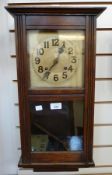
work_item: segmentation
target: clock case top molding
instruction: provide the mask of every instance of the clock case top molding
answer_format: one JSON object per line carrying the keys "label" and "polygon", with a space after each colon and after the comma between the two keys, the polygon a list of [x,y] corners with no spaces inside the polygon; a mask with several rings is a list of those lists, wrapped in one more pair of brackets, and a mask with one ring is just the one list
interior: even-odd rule
{"label": "clock case top molding", "polygon": [[[93,157],[93,127],[94,105],[94,98],[95,76],[95,71],[96,33],[96,17],[106,9],[103,7],[77,7],[72,3],[41,3],[36,4],[38,5],[28,4],[9,4],[6,8],[14,17],[15,21],[16,43],[17,69],[18,81],[19,103],[20,118],[21,134],[21,142],[22,156],[18,166],[28,168],[34,168],[34,170],[43,171],[74,171],[81,167],[89,167],[94,166]],[[35,29],[42,30],[79,30],[85,30],[85,47],[84,80],[84,88],[75,89],[73,88],[46,88],[37,89],[33,90],[29,88],[29,77],[27,55],[27,35],[26,37],[27,30],[37,30]],[[30,120],[29,103],[37,101],[58,101],[75,100],[83,100],[85,105],[84,108],[84,150],[76,153],[70,152],[58,152],[48,153],[50,152],[42,153],[31,153],[30,146]]]}

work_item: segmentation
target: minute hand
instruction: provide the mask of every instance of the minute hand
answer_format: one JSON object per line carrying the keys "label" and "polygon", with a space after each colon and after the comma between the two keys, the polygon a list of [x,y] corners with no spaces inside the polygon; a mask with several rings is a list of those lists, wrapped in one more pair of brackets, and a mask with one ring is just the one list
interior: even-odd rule
{"label": "minute hand", "polygon": [[50,67],[48,71],[50,71],[59,61],[59,57],[62,52],[63,54],[64,48],[64,46],[60,46],[62,47],[58,48],[58,56],[54,59],[53,63]]}
{"label": "minute hand", "polygon": [[46,76],[48,79],[48,77],[51,70],[59,61],[59,57],[62,52],[63,54],[64,48],[64,46],[60,46],[62,47],[58,48],[58,56],[54,59],[53,63],[50,67],[49,70],[44,73],[43,78],[43,80]]}
{"label": "minute hand", "polygon": [[50,66],[49,70],[45,72],[42,79],[48,78],[49,75],[52,68],[57,64],[59,60],[59,56],[55,58],[52,65]]}
{"label": "minute hand", "polygon": [[51,70],[59,61],[59,54],[53,61],[53,63],[50,67],[48,71],[52,71]]}

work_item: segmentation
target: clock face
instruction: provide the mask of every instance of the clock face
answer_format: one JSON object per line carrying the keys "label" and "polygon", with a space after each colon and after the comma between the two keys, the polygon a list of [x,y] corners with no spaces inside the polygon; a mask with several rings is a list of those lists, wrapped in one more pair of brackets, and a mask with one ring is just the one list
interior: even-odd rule
{"label": "clock face", "polygon": [[52,31],[50,32],[37,30],[35,31],[29,31],[28,34],[28,47],[30,74],[30,84],[31,88],[42,87],[82,87],[83,85],[84,63],[84,35],[83,31],[64,30]]}
{"label": "clock face", "polygon": [[[78,59],[76,51],[77,47],[72,41],[60,40],[57,35],[57,37],[55,37],[47,38],[46,40],[39,44],[37,48],[35,48],[33,53],[32,54],[32,65],[37,76],[39,76],[41,80],[51,83],[59,83],[63,81],[66,81],[74,75],[77,70],[78,64]],[[75,45],[74,47],[72,46]]]}

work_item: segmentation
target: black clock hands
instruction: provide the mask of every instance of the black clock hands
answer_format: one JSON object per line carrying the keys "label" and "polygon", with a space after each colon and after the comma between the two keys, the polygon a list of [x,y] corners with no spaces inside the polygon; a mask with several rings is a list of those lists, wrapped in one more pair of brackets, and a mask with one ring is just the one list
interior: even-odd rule
{"label": "black clock hands", "polygon": [[53,64],[50,66],[49,71],[59,62],[59,56],[58,56],[53,60]]}
{"label": "black clock hands", "polygon": [[56,57],[53,62],[54,63],[50,66],[49,70],[45,72],[42,79],[48,78],[49,75],[52,68],[58,63],[58,58],[60,57]]}
{"label": "black clock hands", "polygon": [[62,45],[59,49],[58,47],[58,53],[60,54],[64,52],[64,47],[66,46]]}
{"label": "black clock hands", "polygon": [[57,57],[53,60],[53,64],[50,66],[49,70],[45,72],[42,79],[48,78],[49,75],[52,68],[59,62],[59,58],[60,54],[62,54],[64,51],[64,45],[63,45],[59,48],[58,49],[58,53]]}
{"label": "black clock hands", "polygon": [[62,47],[58,48],[58,55],[54,60],[52,65],[50,66],[49,71],[59,62],[59,58],[60,54],[64,52],[64,46],[60,46]]}

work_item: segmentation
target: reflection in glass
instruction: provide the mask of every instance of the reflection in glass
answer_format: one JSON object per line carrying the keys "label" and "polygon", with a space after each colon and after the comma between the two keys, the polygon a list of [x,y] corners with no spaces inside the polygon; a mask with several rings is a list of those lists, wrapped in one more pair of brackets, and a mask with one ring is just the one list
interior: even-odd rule
{"label": "reflection in glass", "polygon": [[66,102],[50,102],[52,103],[46,102],[39,102],[30,104],[31,116],[31,151],[34,152],[56,151],[79,151],[83,150],[83,102],[81,101],[71,102],[73,101],[70,101]]}

